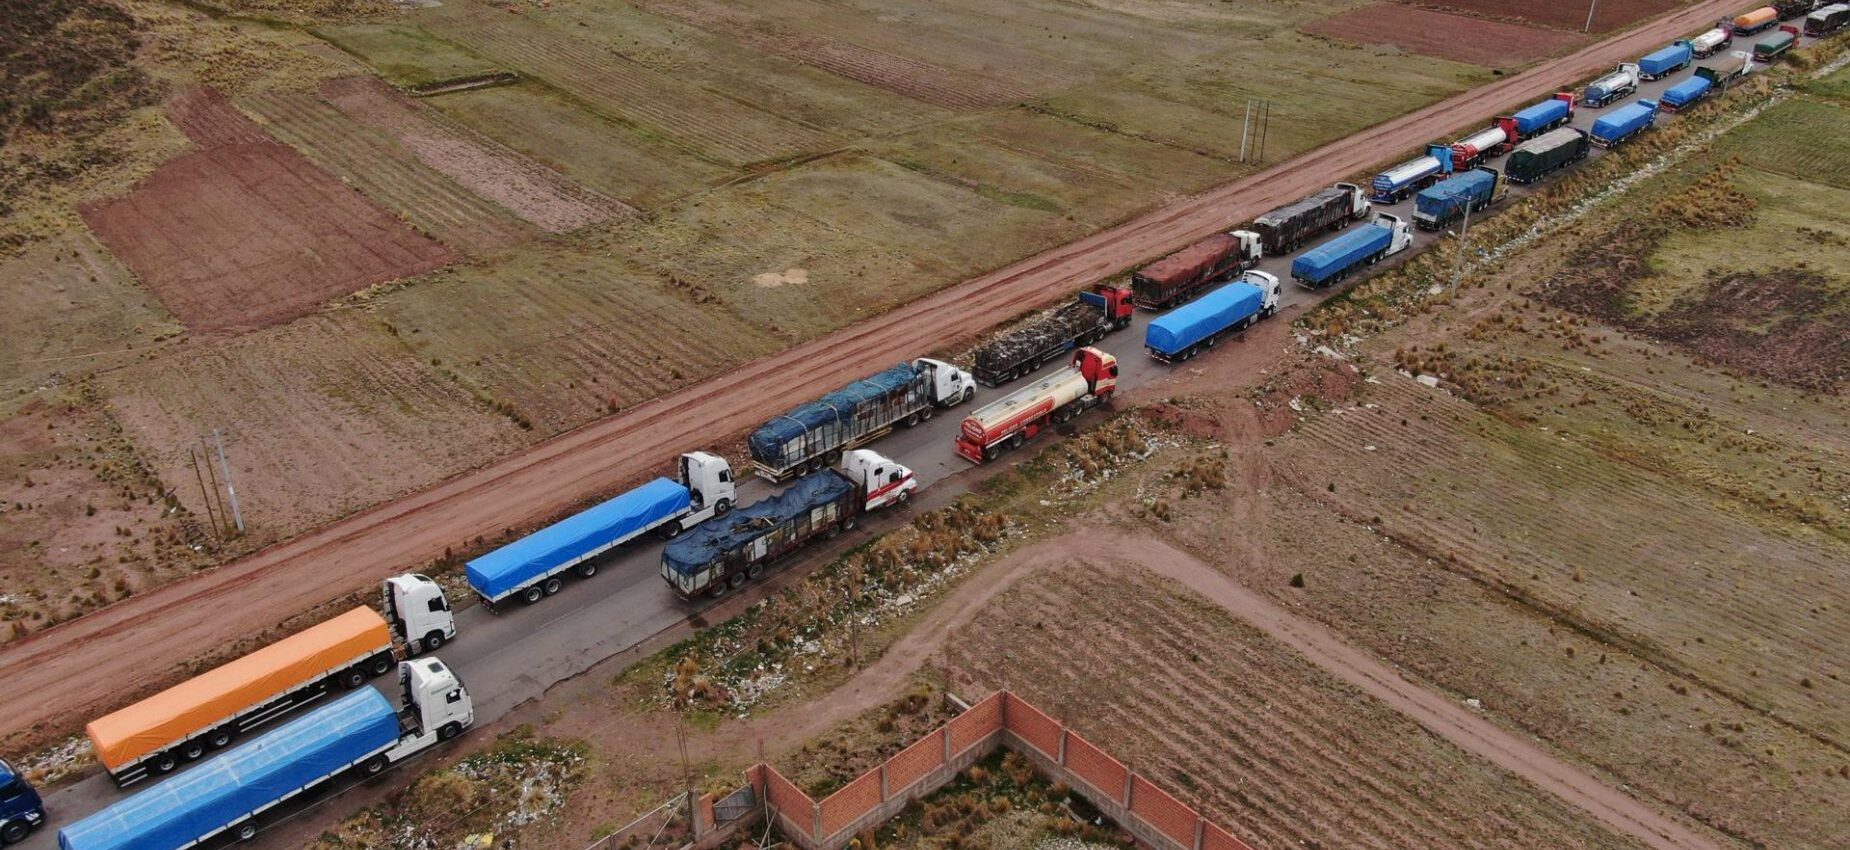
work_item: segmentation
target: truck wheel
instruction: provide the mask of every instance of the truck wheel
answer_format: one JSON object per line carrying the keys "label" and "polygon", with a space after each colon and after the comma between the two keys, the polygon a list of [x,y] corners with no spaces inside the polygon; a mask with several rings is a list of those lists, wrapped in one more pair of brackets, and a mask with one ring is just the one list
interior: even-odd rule
{"label": "truck wheel", "polygon": [[435,652],[445,643],[445,637],[441,631],[432,631],[422,639],[422,647],[424,652]]}
{"label": "truck wheel", "polygon": [[707,595],[711,598],[716,600],[725,596],[728,588],[726,582],[722,580],[716,580],[708,588]]}
{"label": "truck wheel", "polygon": [[844,520],[841,526],[843,530],[851,530],[855,528],[858,520],[854,517],[850,516]]}
{"label": "truck wheel", "polygon": [[588,579],[595,576],[599,568],[595,562],[589,561],[579,564],[575,569],[576,574],[582,579]]}
{"label": "truck wheel", "polygon": [[13,821],[0,826],[0,844],[10,844],[23,841],[30,831],[30,827],[22,821]]}
{"label": "truck wheel", "polygon": [[438,741],[449,741],[459,736],[462,730],[460,725],[455,722],[450,722],[439,728],[438,733]]}
{"label": "truck wheel", "polygon": [[751,580],[757,580],[763,573],[763,563],[754,563],[747,569],[746,574],[747,578]]}
{"label": "truck wheel", "polygon": [[388,764],[387,760],[383,754],[373,756],[362,763],[360,769],[363,775],[368,777],[376,776],[385,770]]}
{"label": "truck wheel", "polygon": [[736,589],[741,587],[747,582],[747,576],[745,572],[734,572],[728,579],[728,584],[731,589]]}
{"label": "truck wheel", "polygon": [[526,604],[536,604],[544,595],[542,590],[537,585],[527,587],[521,591],[521,597]]}
{"label": "truck wheel", "polygon": [[341,672],[339,676],[339,682],[344,689],[353,690],[363,686],[367,680],[365,671],[358,666]]}
{"label": "truck wheel", "polygon": [[1025,441],[1025,437],[1021,433],[1017,432],[1008,439],[1008,447],[1011,449],[1017,449],[1021,447]]}
{"label": "truck wheel", "polygon": [[382,676],[391,671],[393,664],[393,659],[386,655],[381,655],[373,660],[370,665],[370,675],[374,677]]}
{"label": "truck wheel", "polygon": [[936,410],[935,406],[928,406],[920,410],[919,417],[921,422],[928,421],[935,417]]}
{"label": "truck wheel", "polygon": [[715,515],[724,515],[728,513],[733,509],[734,505],[732,500],[728,498],[721,498],[715,502]]}
{"label": "truck wheel", "polygon": [[562,587],[562,581],[556,576],[547,579],[543,582],[542,587],[544,594],[548,596],[554,595],[559,592]]}
{"label": "truck wheel", "polygon": [[156,775],[164,775],[170,773],[176,768],[178,763],[173,753],[169,752],[156,756],[150,763],[149,768],[150,772]]}
{"label": "truck wheel", "polygon": [[197,738],[185,742],[180,748],[181,759],[188,762],[195,761],[204,755],[206,748],[205,743]]}
{"label": "truck wheel", "polygon": [[665,540],[671,540],[680,535],[683,530],[679,521],[672,521],[661,526],[658,535]]}
{"label": "truck wheel", "polygon": [[902,427],[909,428],[916,426],[921,421],[919,413],[915,412],[903,418],[901,422]]}
{"label": "truck wheel", "polygon": [[974,387],[966,387],[963,393],[960,402],[967,402],[971,401],[974,395]]}
{"label": "truck wheel", "polygon": [[246,821],[238,826],[235,831],[236,840],[240,842],[246,842],[254,839],[258,833],[258,829],[255,823],[250,821]]}
{"label": "truck wheel", "polygon": [[213,749],[221,749],[229,745],[235,736],[233,730],[227,727],[214,730],[206,736],[207,744]]}
{"label": "truck wheel", "polygon": [[896,498],[895,505],[902,507],[908,504],[912,495],[912,490],[902,490]]}

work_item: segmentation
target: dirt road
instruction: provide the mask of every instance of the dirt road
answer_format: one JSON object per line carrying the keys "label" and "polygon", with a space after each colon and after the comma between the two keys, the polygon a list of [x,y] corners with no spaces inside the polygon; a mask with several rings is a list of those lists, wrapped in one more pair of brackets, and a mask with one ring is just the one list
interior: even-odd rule
{"label": "dirt road", "polygon": [[178,666],[201,652],[269,627],[308,607],[370,584],[385,574],[419,564],[479,535],[538,520],[617,483],[657,472],[677,453],[749,428],[820,387],[842,384],[879,366],[973,337],[996,319],[1011,317],[1188,241],[1219,230],[1488,117],[1538,99],[1562,85],[1699,29],[1738,6],[1735,0],[1711,0],[1654,21],[1626,34],[1378,126],[1265,171],[946,290],[847,329],[550,440],[515,456],[265,550],[246,559],[128,600],[6,646],[0,659],[0,738],[36,726],[72,728],[96,710],[120,705],[126,693],[146,690],[174,677]]}
{"label": "dirt road", "polygon": [[[1510,731],[1453,698],[1409,680],[1367,652],[1346,643],[1320,623],[1301,617],[1242,585],[1197,558],[1158,539],[1095,531],[1083,531],[1051,539],[1015,554],[986,572],[983,582],[1005,587],[1035,568],[1083,560],[1093,564],[1133,564],[1176,581],[1298,653],[1330,673],[1408,717],[1436,735],[1588,813],[1609,828],[1659,850],[1721,850],[1722,844],[1667,816],[1610,783],[1554,755],[1539,744]],[[933,629],[920,639],[942,641],[941,629]],[[955,606],[941,603],[939,611],[956,612]]]}

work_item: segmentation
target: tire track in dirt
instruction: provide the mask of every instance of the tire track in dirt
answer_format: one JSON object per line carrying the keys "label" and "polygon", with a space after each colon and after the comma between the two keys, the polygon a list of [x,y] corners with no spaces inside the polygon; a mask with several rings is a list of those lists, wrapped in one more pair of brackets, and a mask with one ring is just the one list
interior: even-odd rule
{"label": "tire track in dirt", "polygon": [[1738,5],[1730,0],[1710,0],[1609,40],[1369,129],[1238,181],[923,298],[835,333],[746,364],[698,385],[564,434],[497,463],[326,526],[223,567],[127,600],[1,648],[0,736],[43,724],[76,726],[87,710],[118,703],[177,678],[177,667],[207,647],[218,647],[272,627],[310,605],[353,591],[490,531],[536,522],[591,494],[644,476],[678,453],[744,431],[815,387],[845,383],[881,364],[973,340],[997,322],[1066,295],[1079,287],[1415,148],[1435,132],[1518,106],[1582,76],[1705,25]]}
{"label": "tire track in dirt", "polygon": [[1110,562],[1133,565],[1176,581],[1334,675],[1418,723],[1436,735],[1584,811],[1612,829],[1659,850],[1722,850],[1723,845],[1679,822],[1450,698],[1413,682],[1365,652],[1346,643],[1321,624],[1288,611],[1271,600],[1243,586],[1197,558],[1158,539],[1088,530],[1058,537],[1017,553],[989,571],[1007,570],[1014,582],[1037,569],[1077,559],[1093,563]]}

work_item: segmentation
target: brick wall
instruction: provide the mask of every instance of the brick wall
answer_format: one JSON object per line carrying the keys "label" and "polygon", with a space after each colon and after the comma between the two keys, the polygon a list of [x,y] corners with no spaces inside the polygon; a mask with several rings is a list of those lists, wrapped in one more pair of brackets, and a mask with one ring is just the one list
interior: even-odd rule
{"label": "brick wall", "polygon": [[842,830],[883,802],[880,773],[877,769],[864,774],[821,801],[822,836],[830,836]]}
{"label": "brick wall", "polygon": [[1202,850],[1252,850],[1251,847],[1218,825],[1211,823],[1206,823]]}
{"label": "brick wall", "polygon": [[1122,799],[1130,773],[1124,764],[1106,753],[1075,732],[1065,730],[1065,764],[1072,773],[1101,793],[1116,799]]}
{"label": "brick wall", "polygon": [[1004,693],[999,691],[975,704],[948,724],[951,736],[951,753],[959,754],[1001,729]]}
{"label": "brick wall", "polygon": [[1182,846],[1194,848],[1197,828],[1202,819],[1195,811],[1143,777],[1139,775],[1132,778],[1132,797],[1131,810],[1133,814]]}
{"label": "brick wall", "polygon": [[1062,726],[1049,716],[1025,701],[1009,692],[1005,692],[1003,713],[1005,728],[1017,737],[1050,757],[1058,757]]}
{"label": "brick wall", "polygon": [[885,765],[888,794],[902,793],[933,770],[944,764],[943,730],[941,729],[923,737],[888,760]]}

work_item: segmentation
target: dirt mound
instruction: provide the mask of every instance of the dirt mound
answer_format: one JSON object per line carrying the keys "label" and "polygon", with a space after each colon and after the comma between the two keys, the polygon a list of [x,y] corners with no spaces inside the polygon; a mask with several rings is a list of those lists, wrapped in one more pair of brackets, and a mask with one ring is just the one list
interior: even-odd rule
{"label": "dirt mound", "polygon": [[276,142],[214,93],[206,92],[180,97],[173,108],[175,119],[202,148],[165,163],[124,198],[88,205],[80,210],[87,223],[185,325],[196,330],[245,330],[284,322],[310,312],[326,300],[381,282],[428,271],[449,263],[454,256],[440,244],[409,229],[393,215],[318,168],[293,149]]}
{"label": "dirt mound", "polygon": [[1581,38],[1569,33],[1389,3],[1363,7],[1305,25],[1302,29],[1307,33],[1365,45],[1390,45],[1416,53],[1481,65],[1497,67],[1521,64],[1554,53],[1579,42]]}
{"label": "dirt mound", "polygon": [[[1526,22],[1554,28],[1581,31],[1588,23],[1588,7],[1558,0],[1398,0],[1407,5],[1453,10],[1488,19]],[[1684,0],[1604,0],[1595,6],[1590,31],[1594,33],[1610,32],[1684,4]]]}

